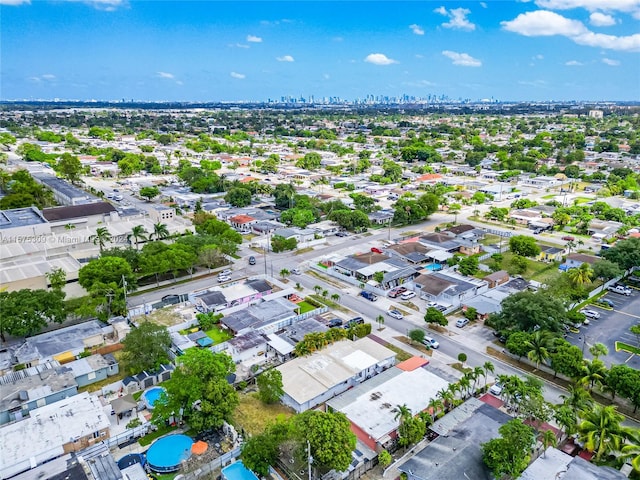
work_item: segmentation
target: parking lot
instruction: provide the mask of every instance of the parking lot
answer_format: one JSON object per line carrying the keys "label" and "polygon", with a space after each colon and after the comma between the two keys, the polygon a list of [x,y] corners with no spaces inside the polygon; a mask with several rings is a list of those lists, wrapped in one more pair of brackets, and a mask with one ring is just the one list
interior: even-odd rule
{"label": "parking lot", "polygon": [[631,297],[610,292],[603,297],[613,303],[615,309],[611,310],[600,308],[594,305],[589,305],[588,309],[597,311],[600,315],[600,319],[590,319],[589,326],[582,326],[579,333],[568,333],[567,340],[583,350],[585,358],[592,358],[588,348],[595,343],[602,343],[608,347],[609,355],[600,358],[608,365],[625,363],[633,368],[640,369],[640,356],[630,354],[623,351],[615,352],[615,342],[619,341],[636,346],[638,341],[635,335],[628,330],[632,325],[640,323],[640,290],[632,289]]}

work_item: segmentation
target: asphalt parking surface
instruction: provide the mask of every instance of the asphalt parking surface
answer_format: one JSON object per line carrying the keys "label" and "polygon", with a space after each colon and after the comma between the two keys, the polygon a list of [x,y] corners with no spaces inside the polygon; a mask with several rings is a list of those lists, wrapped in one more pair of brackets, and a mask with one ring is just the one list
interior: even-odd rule
{"label": "asphalt parking surface", "polygon": [[638,339],[628,330],[632,325],[640,323],[640,290],[632,289],[631,297],[610,292],[603,297],[613,302],[615,306],[613,310],[609,310],[590,305],[586,308],[600,312],[600,319],[590,319],[590,325],[580,327],[580,333],[569,333],[566,339],[571,343],[583,349],[585,358],[592,358],[588,348],[595,343],[602,343],[607,346],[609,352],[607,356],[601,358],[608,366],[625,363],[633,368],[640,369],[640,356],[621,351],[615,352],[615,342],[620,341],[633,345],[637,345]]}

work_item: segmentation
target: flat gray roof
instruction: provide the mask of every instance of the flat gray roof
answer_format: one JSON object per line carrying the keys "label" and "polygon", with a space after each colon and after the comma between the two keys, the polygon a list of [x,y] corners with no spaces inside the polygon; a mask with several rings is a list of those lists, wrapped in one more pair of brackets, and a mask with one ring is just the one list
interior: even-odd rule
{"label": "flat gray roof", "polygon": [[47,223],[47,221],[37,207],[25,207],[27,208],[22,208],[6,210],[0,210],[0,229],[6,229]]}
{"label": "flat gray roof", "polygon": [[[483,462],[481,444],[499,436],[498,428],[513,418],[503,412],[476,400],[481,404],[478,409],[472,410],[471,416],[458,423],[449,432],[438,437],[410,459],[398,467],[400,471],[406,473],[411,480],[459,480],[467,478],[475,480],[493,480],[493,475]],[[442,419],[456,412],[461,407],[458,407]]]}

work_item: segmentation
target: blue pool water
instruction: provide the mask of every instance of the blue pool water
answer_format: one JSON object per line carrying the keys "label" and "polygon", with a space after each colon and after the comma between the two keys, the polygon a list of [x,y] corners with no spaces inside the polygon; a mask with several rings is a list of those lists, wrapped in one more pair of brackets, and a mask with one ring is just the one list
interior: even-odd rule
{"label": "blue pool water", "polygon": [[424,267],[425,269],[433,271],[437,271],[442,269],[442,266],[439,264],[435,264],[429,264]]}
{"label": "blue pool water", "polygon": [[142,395],[144,403],[148,409],[153,409],[156,402],[159,398],[162,392],[165,392],[165,389],[162,387],[152,387],[144,392]]}
{"label": "blue pool water", "polygon": [[258,480],[258,477],[244,465],[240,460],[222,469],[221,473],[223,480]]}
{"label": "blue pool water", "polygon": [[148,464],[151,469],[157,472],[171,472],[175,471],[179,468],[182,461],[188,459],[191,455],[191,447],[193,443],[192,439],[185,435],[178,434],[167,436],[159,439],[154,442],[148,450],[146,454]]}

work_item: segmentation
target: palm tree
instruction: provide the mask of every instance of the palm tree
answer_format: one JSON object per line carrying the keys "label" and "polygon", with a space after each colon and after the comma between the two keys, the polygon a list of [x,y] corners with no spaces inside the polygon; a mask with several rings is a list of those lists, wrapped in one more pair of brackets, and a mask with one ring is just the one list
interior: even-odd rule
{"label": "palm tree", "polygon": [[590,282],[594,275],[593,270],[589,264],[585,262],[579,266],[581,267],[570,269],[567,273],[569,280],[570,278],[571,283],[577,286],[580,286]]}
{"label": "palm tree", "polygon": [[324,289],[321,293],[321,294],[323,298],[327,298],[328,294],[329,294],[328,290]]}
{"label": "palm tree", "polygon": [[153,228],[153,232],[150,236],[150,238],[154,236],[156,240],[160,240],[168,238],[170,234],[168,230],[167,225],[160,222],[158,222],[154,224]]}
{"label": "palm tree", "polygon": [[556,447],[557,443],[557,438],[555,434],[552,430],[548,429],[543,432],[542,437],[542,441],[544,449],[543,454],[543,458],[547,457],[546,456],[546,449],[550,446]]}
{"label": "palm tree", "polygon": [[572,240],[571,240],[566,243],[565,247],[567,250],[567,254],[570,254],[572,249],[575,249],[576,247],[576,243]]}
{"label": "palm tree", "polygon": [[600,356],[606,356],[609,352],[607,346],[602,343],[598,342],[593,345],[589,348],[589,351],[596,360],[598,360]]}
{"label": "palm tree", "polygon": [[337,303],[339,303],[340,299],[340,295],[336,293],[335,293],[331,295],[331,300]]}
{"label": "palm tree", "polygon": [[464,374],[457,382],[460,388],[460,390],[463,394],[463,399],[467,399],[469,389],[471,385],[471,381],[467,374]]}
{"label": "palm tree", "polygon": [[444,401],[436,398],[432,398],[429,402],[427,407],[427,411],[430,412],[433,421],[437,417],[438,413],[443,411],[446,409],[446,405]]}
{"label": "palm tree", "polygon": [[593,400],[588,391],[584,389],[581,385],[575,384],[567,386],[567,395],[561,393],[560,397],[563,401],[563,405],[572,409],[574,413],[583,410],[588,409],[593,405]]}
{"label": "palm tree", "polygon": [[146,234],[148,233],[143,225],[138,225],[133,227],[131,233],[126,237],[130,242],[133,237],[137,251],[138,249],[139,240],[146,240],[147,238]]}
{"label": "palm tree", "polygon": [[492,362],[488,361],[486,361],[483,365],[484,370],[485,372],[484,376],[485,380],[485,391],[486,389],[487,383],[487,379],[489,372],[494,375],[495,371],[495,368]]}
{"label": "palm tree", "polygon": [[530,361],[534,362],[536,365],[536,369],[538,369],[541,362],[545,362],[550,356],[548,349],[550,346],[550,337],[546,332],[538,331],[537,330],[525,344],[531,348],[527,355]]}
{"label": "palm tree", "polygon": [[454,400],[455,396],[453,392],[447,388],[443,388],[437,392],[436,396],[440,399],[442,403],[444,408],[447,409],[453,405]]}
{"label": "palm tree", "polygon": [[284,268],[282,269],[281,269],[279,273],[280,273],[281,278],[285,279],[290,273],[290,271],[288,269]]}
{"label": "palm tree", "polygon": [[378,324],[379,325],[378,330],[382,330],[382,323],[383,325],[385,320],[383,315],[379,315],[376,317],[376,321]]}
{"label": "palm tree", "polygon": [[397,405],[390,411],[395,414],[394,416],[394,420],[399,420],[401,424],[408,419],[412,417],[412,413],[409,407],[405,404],[401,405]]}
{"label": "palm tree", "polygon": [[316,293],[318,295],[322,292],[323,288],[319,285],[315,285],[313,288],[313,289]]}
{"label": "palm tree", "polygon": [[99,246],[100,254],[103,251],[105,244],[111,241],[112,237],[109,231],[106,227],[98,227],[95,234],[90,236],[89,240],[93,242],[93,244]]}
{"label": "palm tree", "polygon": [[603,406],[599,404],[595,404],[592,408],[584,410],[579,414],[583,421],[578,425],[579,439],[583,442],[587,450],[595,453],[594,458],[596,462],[602,460],[607,454],[619,451],[623,443],[624,437],[626,432],[620,423],[624,420],[624,416],[618,413],[615,406]]}
{"label": "palm tree", "polygon": [[462,208],[460,204],[454,203],[449,206],[447,212],[450,214],[454,215],[454,223],[457,223],[457,216],[460,212]]}
{"label": "palm tree", "polygon": [[621,449],[619,455],[623,460],[631,460],[631,464],[636,472],[640,472],[640,440],[637,435],[631,435],[627,437],[629,437],[631,441],[630,443],[626,443]]}
{"label": "palm tree", "polygon": [[580,384],[589,386],[589,392],[592,392],[593,388],[596,384],[601,385],[604,383],[607,371],[605,363],[598,359],[584,362],[579,382]]}
{"label": "palm tree", "polygon": [[473,369],[474,378],[473,387],[472,389],[475,393],[476,389],[476,384],[478,380],[481,376],[486,378],[486,373],[483,367],[477,366]]}
{"label": "palm tree", "polygon": [[65,225],[65,229],[68,230],[72,230],[76,228],[76,225],[71,223],[69,223]]}

